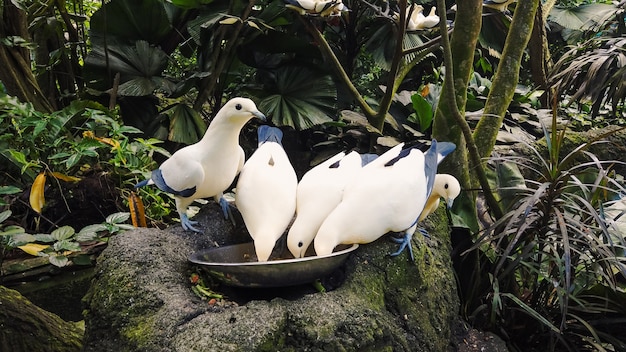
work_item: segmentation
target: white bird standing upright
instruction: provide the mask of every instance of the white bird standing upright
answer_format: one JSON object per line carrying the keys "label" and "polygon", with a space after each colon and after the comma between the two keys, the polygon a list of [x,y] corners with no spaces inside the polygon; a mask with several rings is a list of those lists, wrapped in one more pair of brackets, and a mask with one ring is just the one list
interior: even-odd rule
{"label": "white bird standing upright", "polygon": [[198,223],[190,220],[186,213],[187,208],[195,199],[213,197],[221,206],[226,216],[229,205],[223,197],[223,193],[232,183],[235,177],[242,167],[245,159],[244,151],[239,144],[239,134],[244,125],[255,116],[265,121],[265,116],[257,108],[252,100],[245,98],[238,97],[230,100],[220,109],[210,124],[203,137],[199,142],[185,147],[177,151],[156,169],[152,171],[150,178],[138,183],[135,188],[153,184],[163,191],[174,195],[177,211],[179,215],[183,229],[202,232],[193,226]]}
{"label": "white bird standing upright", "polygon": [[243,218],[246,226],[253,240],[258,261],[268,261],[276,242],[284,232],[293,218],[296,208],[296,198],[297,176],[281,144],[282,132],[279,128],[263,125],[258,128],[259,146],[253,154],[246,162],[241,172],[236,186],[235,203]]}
{"label": "white bird standing upright", "polygon": [[[322,224],[314,240],[315,253],[321,256],[330,254],[337,244],[370,243],[389,232],[404,232],[404,237],[399,250],[391,255],[398,255],[408,245],[417,226],[417,221],[432,190],[438,163],[455,148],[455,144],[433,140],[431,147],[425,154],[415,148],[404,149],[399,154],[395,147],[364,167],[355,177],[354,181],[346,186],[342,200]],[[413,260],[412,248],[409,244],[409,253]]]}
{"label": "white bird standing upright", "polygon": [[297,187],[296,218],[288,232],[287,241],[287,247],[295,258],[304,257],[307,250],[324,219],[340,202],[346,185],[362,167],[362,157],[354,150],[346,155],[344,151],[339,153],[309,170],[301,179]]}

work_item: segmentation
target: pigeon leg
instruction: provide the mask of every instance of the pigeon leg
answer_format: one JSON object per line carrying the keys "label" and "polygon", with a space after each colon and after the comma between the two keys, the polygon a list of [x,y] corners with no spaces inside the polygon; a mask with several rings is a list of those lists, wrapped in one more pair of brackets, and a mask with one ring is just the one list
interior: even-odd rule
{"label": "pigeon leg", "polygon": [[397,256],[402,253],[405,248],[408,248],[410,258],[414,263],[414,257],[412,247],[411,245],[412,233],[411,231],[406,231],[403,237],[399,238],[392,238],[393,241],[400,244],[400,245],[399,249],[395,252],[391,253],[390,256]]}
{"label": "pigeon leg", "polygon": [[199,222],[190,220],[186,214],[181,214],[180,218],[183,229],[187,231],[190,230],[197,233],[201,233],[204,232],[194,227],[193,225],[197,225],[198,223]]}
{"label": "pigeon leg", "polygon": [[235,222],[229,202],[225,199],[223,195],[222,194],[219,198],[219,203],[222,209],[223,214],[225,219],[230,219],[234,226],[236,225]]}

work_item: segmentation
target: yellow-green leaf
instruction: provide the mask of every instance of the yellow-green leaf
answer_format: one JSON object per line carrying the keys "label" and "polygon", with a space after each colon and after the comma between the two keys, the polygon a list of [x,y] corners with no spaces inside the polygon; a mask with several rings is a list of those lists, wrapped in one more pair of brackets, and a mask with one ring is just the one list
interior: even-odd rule
{"label": "yellow-green leaf", "polygon": [[29,254],[34,256],[38,256],[38,253],[44,250],[49,247],[49,245],[45,245],[33,243],[32,243],[27,244],[22,246],[18,246],[18,248]]}
{"label": "yellow-green leaf", "polygon": [[81,178],[73,176],[66,175],[58,172],[51,172],[50,174],[54,177],[60,180],[68,182],[77,182],[81,180]]}
{"label": "yellow-green leaf", "polygon": [[224,19],[218,22],[221,24],[226,25],[231,25],[236,23],[240,21],[240,19],[236,17],[229,17]]}
{"label": "yellow-green leaf", "polygon": [[261,30],[258,25],[254,22],[250,21],[247,21],[247,23],[249,26],[258,30]]}
{"label": "yellow-green leaf", "polygon": [[46,177],[45,173],[41,172],[35,179],[31,188],[29,199],[30,204],[32,209],[36,211],[37,213],[41,213],[41,211],[45,203],[44,192]]}

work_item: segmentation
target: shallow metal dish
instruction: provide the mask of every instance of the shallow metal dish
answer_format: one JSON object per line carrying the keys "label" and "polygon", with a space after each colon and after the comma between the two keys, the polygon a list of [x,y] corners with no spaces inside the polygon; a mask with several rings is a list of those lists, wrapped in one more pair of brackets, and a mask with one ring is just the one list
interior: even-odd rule
{"label": "shallow metal dish", "polygon": [[336,251],[329,255],[323,256],[308,256],[296,259],[271,259],[266,262],[257,262],[253,242],[247,243],[200,250],[189,257],[189,261],[200,266],[212,276],[227,285],[243,287],[277,287],[298,285],[313,282],[331,273],[344,263],[350,253],[358,248],[358,244],[337,246]]}

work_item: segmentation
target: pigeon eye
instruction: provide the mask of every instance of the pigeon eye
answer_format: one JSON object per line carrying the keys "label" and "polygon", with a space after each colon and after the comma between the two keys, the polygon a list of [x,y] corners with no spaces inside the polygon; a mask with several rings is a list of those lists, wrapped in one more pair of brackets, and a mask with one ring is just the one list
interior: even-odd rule
{"label": "pigeon eye", "polygon": [[238,110],[241,110],[242,109],[242,105],[240,104],[236,104],[235,108]]}
{"label": "pigeon eye", "polygon": [[298,244],[298,247],[302,247],[303,245],[302,241],[301,243],[300,241]]}
{"label": "pigeon eye", "polygon": [[444,187],[446,189],[448,189],[449,188],[448,184],[445,184]]}

